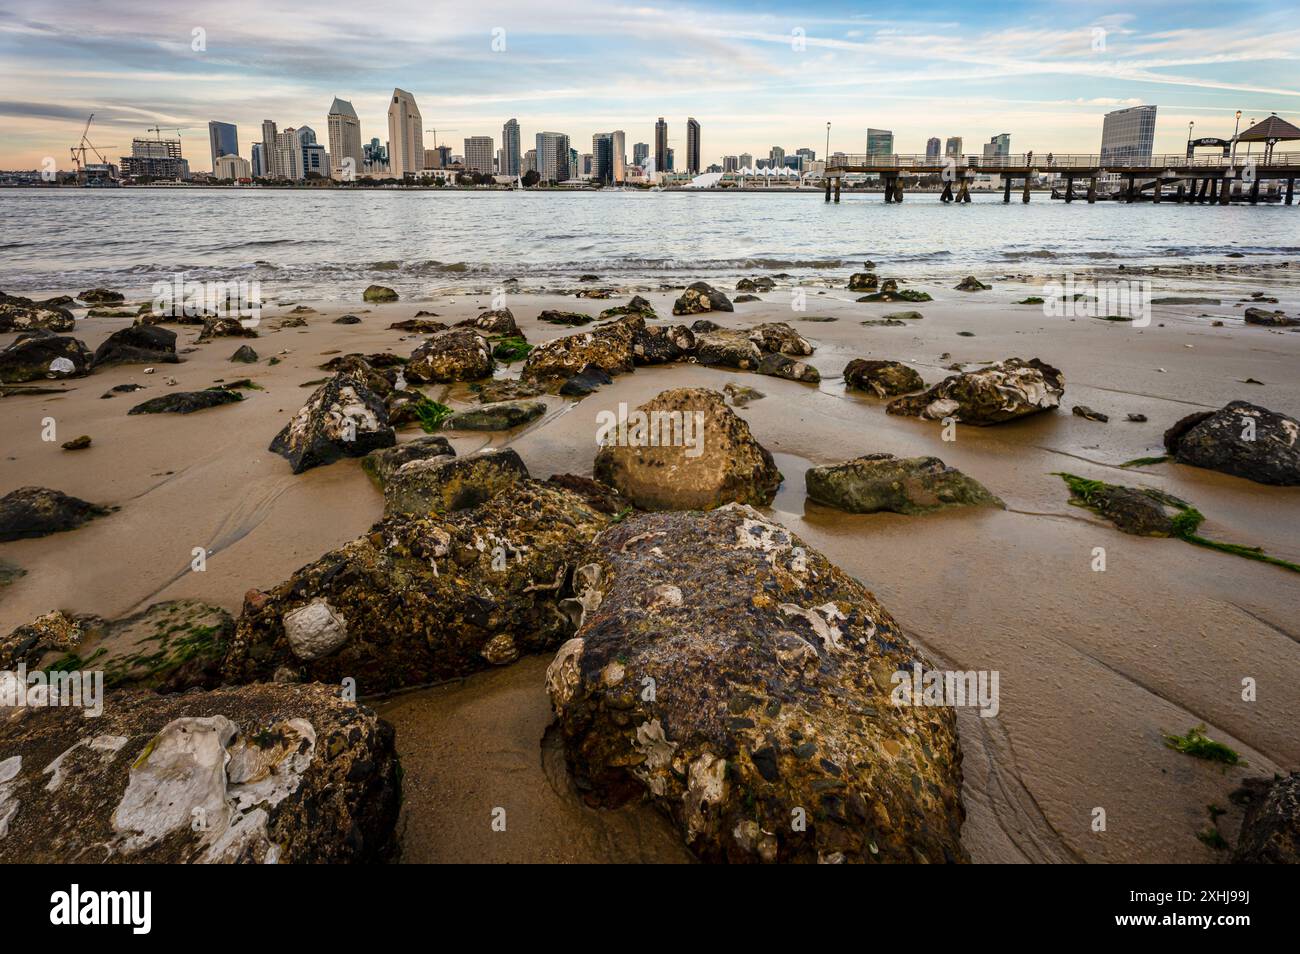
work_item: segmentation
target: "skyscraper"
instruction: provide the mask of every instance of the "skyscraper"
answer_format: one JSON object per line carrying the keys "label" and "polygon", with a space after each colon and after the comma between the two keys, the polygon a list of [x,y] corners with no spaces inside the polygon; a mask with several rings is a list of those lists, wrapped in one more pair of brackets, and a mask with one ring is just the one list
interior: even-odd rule
{"label": "skyscraper", "polygon": [[388,124],[389,136],[388,147],[390,172],[394,178],[402,179],[409,175],[416,175],[423,169],[423,135],[422,118],[412,94],[395,87],[388,110]]}
{"label": "skyscraper", "polygon": [[993,136],[983,147],[983,159],[997,159],[1006,158],[1010,153],[1010,133],[1004,133]]}
{"label": "skyscraper", "polygon": [[593,162],[592,177],[600,182],[610,184],[614,181],[613,174],[613,136],[609,133],[598,133],[593,136],[592,152]]}
{"label": "skyscraper", "polygon": [[276,148],[277,140],[277,127],[275,121],[265,119],[262,123],[262,154],[263,162],[262,175],[266,178],[274,179],[282,177],[278,169]]}
{"label": "skyscraper", "polygon": [[298,128],[296,134],[301,153],[301,178],[317,177],[324,178],[330,178],[329,157],[325,147],[317,142],[316,135],[311,127],[304,126]]}
{"label": "skyscraper", "polygon": [[743,153],[738,156],[738,162],[739,168],[744,169],[748,168],[751,169],[754,167],[754,159],[752,154]]}
{"label": "skyscraper", "polygon": [[1112,111],[1104,116],[1100,152],[1102,164],[1118,161],[1150,162],[1152,153],[1157,107],[1153,105],[1144,105]]}
{"label": "skyscraper", "polygon": [[567,135],[555,132],[544,131],[536,134],[536,170],[543,182],[562,182],[570,179],[570,152],[569,139]]}
{"label": "skyscraper", "polygon": [[644,166],[649,154],[649,148],[648,144],[642,142],[634,143],[633,150],[633,164],[639,166]]}
{"label": "skyscraper", "polygon": [[491,174],[493,170],[494,139],[486,136],[465,137],[464,144],[465,165],[467,170],[478,173]]}
{"label": "skyscraper", "polygon": [[363,159],[359,119],[351,103],[336,97],[330,107],[327,118],[329,154],[331,158],[331,176],[336,179],[342,179],[349,175],[359,174],[362,170]]}
{"label": "skyscraper", "polygon": [[891,130],[867,128],[867,152],[869,157],[888,157],[894,154],[894,138]]}
{"label": "skyscraper", "polygon": [[261,178],[266,176],[263,144],[259,142],[254,142],[251,147],[251,176],[254,178]]}
{"label": "skyscraper", "polygon": [[613,165],[612,176],[614,183],[622,183],[626,181],[626,154],[625,131],[616,129],[611,135],[611,148]]}
{"label": "skyscraper", "polygon": [[500,171],[504,175],[517,176],[521,174],[520,132],[517,119],[512,118],[503,125],[502,147],[504,163]]}
{"label": "skyscraper", "polygon": [[962,151],[963,141],[962,137],[949,137],[946,142],[945,151],[945,157],[957,158],[962,155]]}
{"label": "skyscraper", "polygon": [[780,168],[784,166],[785,160],[785,152],[783,148],[778,146],[771,146],[769,153],[769,163],[772,168]]}
{"label": "skyscraper", "polygon": [[668,169],[668,128],[664,119],[660,116],[655,127],[655,144],[654,157],[655,171],[659,173]]}
{"label": "skyscraper", "polygon": [[700,158],[700,124],[693,118],[687,118],[687,139],[686,172],[692,175],[698,175],[701,169]]}
{"label": "skyscraper", "polygon": [[275,135],[275,143],[272,153],[272,162],[275,178],[298,180],[303,179],[303,145],[294,127],[288,127]]}
{"label": "skyscraper", "polygon": [[233,124],[215,121],[209,121],[209,127],[212,167],[215,173],[217,159],[223,156],[239,154],[237,127]]}
{"label": "skyscraper", "polygon": [[935,137],[931,137],[927,142],[926,155],[927,161],[933,162],[938,160],[940,156],[941,142],[939,138]]}

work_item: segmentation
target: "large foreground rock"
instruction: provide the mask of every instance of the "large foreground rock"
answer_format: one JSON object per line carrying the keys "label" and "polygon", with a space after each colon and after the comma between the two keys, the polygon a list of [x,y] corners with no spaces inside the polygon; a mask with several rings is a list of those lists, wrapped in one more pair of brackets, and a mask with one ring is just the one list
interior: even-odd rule
{"label": "large foreground rock", "polygon": [[75,320],[71,312],[62,307],[53,307],[31,302],[24,304],[24,299],[0,298],[0,332],[20,332],[40,329],[55,332],[66,332],[75,329]]}
{"label": "large foreground rock", "polygon": [[673,362],[681,360],[694,351],[696,344],[695,334],[685,325],[644,327],[635,333],[633,343],[633,355],[636,365],[654,365]]}
{"label": "large foreground rock", "polygon": [[734,308],[730,300],[723,293],[704,282],[696,282],[688,286],[675,302],[672,311],[674,315],[685,315],[698,314],[713,311],[733,312]]}
{"label": "large foreground rock", "polygon": [[406,375],[413,382],[446,383],[477,380],[491,374],[495,366],[489,343],[481,334],[471,328],[458,328],[436,333],[414,350],[405,368]]}
{"label": "large foreground rock", "polygon": [[596,326],[589,331],[553,339],[535,346],[529,353],[521,375],[527,380],[542,381],[566,380],[590,365],[594,365],[611,375],[633,371],[635,358],[634,343],[638,335],[646,332],[645,319],[639,314],[631,314]]}
{"label": "large foreground rock", "polygon": [[591,563],[578,569],[583,623],[548,668],[547,683],[571,772],[589,803],[610,806],[645,797],[669,815],[694,853],[707,861],[856,862],[965,861],[962,844],[961,758],[953,709],[892,704],[895,674],[927,663],[869,591],[789,532],[746,506],[732,505],[710,512],[635,516],[600,534]]}
{"label": "large foreground rock", "polygon": [[572,575],[590,541],[609,519],[578,493],[534,481],[518,481],[475,508],[440,515],[429,512],[389,514],[366,535],[321,557],[266,593],[254,591],[247,596],[225,672],[233,682],[279,677],[330,682],[353,676],[361,693],[372,693],[455,677],[555,646],[572,634],[575,624],[563,603],[571,593]]}
{"label": "large foreground rock", "polygon": [[0,541],[40,537],[55,533],[74,529],[96,517],[109,513],[108,509],[48,488],[29,486],[14,490],[0,499]]}
{"label": "large foreground rock", "polygon": [[1059,370],[1035,358],[1025,361],[1018,358],[1010,358],[984,368],[952,375],[921,394],[898,398],[885,408],[889,414],[915,416],[937,421],[951,416],[958,422],[983,426],[1003,422],[1058,407],[1064,391],[1063,376]]}
{"label": "large foreground rock", "polygon": [[737,330],[719,329],[696,333],[696,343],[695,356],[698,363],[703,365],[728,367],[740,370],[756,370],[763,357],[763,352],[745,331]]}
{"label": "large foreground rock", "polygon": [[838,464],[810,468],[805,475],[808,497],[818,502],[852,513],[873,513],[883,511],[914,515],[955,506],[987,505],[1002,507],[1003,503],[979,483],[935,457],[899,458],[889,454],[870,454]]}
{"label": "large foreground rock", "polygon": [[36,331],[22,335],[0,352],[0,383],[10,384],[49,379],[61,379],[84,376],[90,372],[93,357],[82,341],[70,336],[55,335],[46,331]]}
{"label": "large foreground rock", "polygon": [[753,438],[747,423],[732,410],[717,391],[687,387],[662,392],[621,421],[600,418],[602,446],[594,462],[594,477],[617,490],[635,506],[644,510],[709,509],[732,501],[764,506],[771,502],[782,479],[771,454]]}
{"label": "large foreground rock", "polygon": [[0,718],[0,862],[26,864],[132,862],[338,863],[391,860],[397,854],[396,824],[400,803],[400,775],[392,728],[368,709],[340,700],[338,687],[267,684],[164,696],[140,689],[111,691],[98,718],[87,719],[80,708],[65,706],[25,707]]}
{"label": "large foreground rock", "polygon": [[339,373],[316,389],[307,402],[273,440],[269,449],[289,460],[295,474],[346,457],[361,457],[376,449],[395,445],[396,436],[389,422],[385,403],[363,381],[360,372],[351,371]]}
{"label": "large foreground rock", "polygon": [[94,352],[94,367],[128,363],[177,363],[179,359],[176,352],[176,332],[155,325],[136,324],[119,330],[110,335]]}
{"label": "large foreground rock", "polygon": [[1292,772],[1288,775],[1271,781],[1249,780],[1244,787],[1247,805],[1240,836],[1232,857],[1233,863],[1258,864],[1300,864],[1300,772]]}
{"label": "large foreground rock", "polygon": [[1265,484],[1290,486],[1300,484],[1300,423],[1296,419],[1244,401],[1233,401],[1217,411],[1196,413],[1183,418],[1164,433],[1165,450],[1178,462],[1219,471]]}

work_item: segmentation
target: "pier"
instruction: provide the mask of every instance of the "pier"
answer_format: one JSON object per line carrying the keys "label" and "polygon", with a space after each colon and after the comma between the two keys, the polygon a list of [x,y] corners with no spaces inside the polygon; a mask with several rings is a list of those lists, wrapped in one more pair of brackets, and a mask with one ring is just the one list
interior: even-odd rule
{"label": "pier", "polygon": [[[1118,160],[1097,155],[1033,153],[986,158],[977,156],[939,158],[920,155],[836,155],[829,158],[825,172],[825,201],[839,202],[843,177],[849,174],[868,174],[880,176],[886,203],[903,202],[905,178],[939,174],[944,184],[941,202],[969,202],[972,183],[980,175],[997,175],[1002,181],[1004,203],[1009,203],[1018,181],[1023,204],[1030,201],[1031,185],[1039,175],[1055,175],[1063,185],[1065,203],[1079,198],[1092,204],[1097,198],[1099,181],[1119,179],[1122,201],[1130,203],[1148,191],[1152,201],[1227,204],[1234,198],[1254,204],[1259,201],[1262,181],[1285,181],[1285,205],[1293,204],[1295,179],[1300,176],[1300,152],[1269,152],[1263,155],[1210,156],[1158,155],[1138,160]],[[1084,192],[1076,197],[1076,182]]]}

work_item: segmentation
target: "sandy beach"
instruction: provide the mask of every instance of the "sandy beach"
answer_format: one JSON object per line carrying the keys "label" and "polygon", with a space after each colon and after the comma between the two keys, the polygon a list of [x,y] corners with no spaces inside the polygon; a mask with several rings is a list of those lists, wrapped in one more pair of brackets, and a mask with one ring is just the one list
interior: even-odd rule
{"label": "sandy beach", "polygon": [[[1043,290],[1039,284],[987,273],[992,290],[965,294],[946,283],[909,282],[935,299],[923,304],[866,304],[843,287],[809,287],[805,311],[794,311],[786,285],[710,318],[728,329],[786,320],[814,344],[820,386],[688,363],[639,368],[580,400],[547,395],[545,416],[510,432],[447,435],[459,454],[509,444],[537,477],[592,473],[597,412],[643,403],[665,389],[746,384],[766,395],[738,410],[785,475],[770,514],[865,584],[930,656],[960,670],[1000,670],[1002,699],[995,719],[959,711],[967,818],[961,837],[974,862],[1217,862],[1223,856],[1197,838],[1212,803],[1227,809],[1218,828],[1234,834],[1241,818],[1227,797],[1246,777],[1267,777],[1300,765],[1300,578],[1284,569],[1167,539],[1130,536],[1075,506],[1056,471],[1166,491],[1192,502],[1206,517],[1205,534],[1300,562],[1300,487],[1274,487],[1174,463],[1122,468],[1121,462],[1163,454],[1162,432],[1186,414],[1244,400],[1300,416],[1300,332],[1245,325],[1240,302],[1263,290],[1289,315],[1300,311],[1300,267],[1178,269],[1175,264],[1149,276],[1157,296],[1212,297],[1221,304],[1156,304],[1147,328],[1090,318],[1047,317],[1041,306],[1012,304]],[[166,599],[196,598],[237,613],[249,588],[268,588],[327,551],[363,534],[383,514],[383,497],[353,459],[297,474],[266,446],[326,374],[319,366],[342,352],[410,354],[423,337],[387,328],[425,309],[449,325],[493,307],[492,292],[363,305],[359,286],[349,302],[281,301],[265,308],[257,339],[220,338],[197,346],[198,327],[176,325],[179,365],[117,365],[56,385],[58,393],[0,398],[0,493],[35,484],[120,509],[72,532],[0,544],[0,559],[26,572],[0,591],[0,632],[54,609],[116,618]],[[562,756],[547,738],[546,655],[449,683],[371,701],[394,726],[405,778],[402,829],[404,861],[690,861],[671,827],[647,806],[604,812],[584,806],[567,783]],[[957,362],[968,368],[1012,356],[1039,357],[1064,371],[1062,408],[991,428],[961,427],[950,442],[935,422],[885,415],[884,402],[844,388],[842,369],[854,357],[905,361],[933,385]],[[874,452],[939,456],[1003,498],[1007,509],[959,509],[926,516],[846,514],[806,500],[805,470]],[[573,332],[536,320],[545,308],[597,313],[639,291],[669,325],[676,290],[621,288],[611,301],[521,291],[505,300],[531,344]],[[171,390],[196,390],[242,378],[258,385],[239,403],[194,414],[126,416],[132,405]],[[1243,755],[1246,764],[1225,768],[1172,751],[1162,738],[1199,724]],[[130,318],[85,318],[73,333],[93,349]],[[473,402],[466,385],[425,387],[427,395],[456,408]],[[899,325],[861,324],[913,307],[925,316]],[[513,822],[505,835],[488,825],[492,807],[505,805]],[[256,365],[227,360],[243,342],[259,352]],[[306,326],[279,328],[282,316],[307,305]],[[1070,414],[1077,403],[1110,415],[1105,424]],[[86,451],[66,452],[59,445],[84,433],[94,440]],[[1242,702],[1242,679],[1258,681],[1258,701]],[[190,571],[194,547],[208,551],[205,571]],[[1090,567],[1097,546],[1106,548],[1106,572]],[[1104,833],[1090,828],[1098,806],[1109,819]],[[57,441],[42,441],[45,418],[56,421]],[[127,382],[147,390],[101,397]],[[334,324],[342,313],[360,316],[359,324]]]}

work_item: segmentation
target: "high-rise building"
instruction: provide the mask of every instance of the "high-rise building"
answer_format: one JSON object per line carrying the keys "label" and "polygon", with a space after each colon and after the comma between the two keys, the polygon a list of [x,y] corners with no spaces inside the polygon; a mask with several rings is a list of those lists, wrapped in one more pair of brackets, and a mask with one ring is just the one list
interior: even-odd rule
{"label": "high-rise building", "polygon": [[639,166],[644,166],[649,154],[649,148],[648,144],[642,142],[634,143],[633,150],[633,164]]}
{"label": "high-rise building", "polygon": [[568,167],[568,179],[574,179],[579,177],[581,170],[580,161],[580,156],[576,149],[571,147],[568,151],[569,158]]}
{"label": "high-rise building", "polygon": [[962,137],[950,137],[946,140],[945,149],[945,157],[956,158],[960,157],[962,153],[963,140]]}
{"label": "high-rise building", "polygon": [[521,174],[520,131],[517,119],[512,118],[504,124],[503,129],[502,147],[504,160],[500,172],[505,175],[517,176]]}
{"label": "high-rise building", "polygon": [[796,150],[796,155],[800,157],[802,166],[806,168],[810,164],[816,159],[815,151],[809,148],[800,148]]}
{"label": "high-rise building", "polygon": [[891,157],[894,153],[894,137],[891,130],[867,128],[867,154],[871,157]]}
{"label": "high-rise building", "polygon": [[188,162],[182,158],[181,143],[179,139],[137,139],[132,140],[132,155],[120,157],[120,169],[123,175],[129,177],[143,177],[181,181],[189,178]]}
{"label": "high-rise building", "polygon": [[524,174],[531,171],[538,171],[537,166],[537,149],[530,149],[525,154],[521,162],[521,173]]}
{"label": "high-rise building", "polygon": [[768,160],[771,168],[778,168],[784,166],[785,156],[785,151],[782,147],[776,146],[772,146],[769,151],[769,155]]}
{"label": "high-rise building", "polygon": [[339,180],[362,172],[363,158],[359,119],[351,103],[336,97],[331,105],[327,117],[328,142],[332,177]]}
{"label": "high-rise building", "polygon": [[251,147],[251,161],[250,165],[252,178],[260,178],[266,176],[263,144],[259,142],[254,142]]}
{"label": "high-rise building", "polygon": [[277,126],[273,120],[263,120],[262,125],[263,177],[271,179],[282,178],[276,163]]}
{"label": "high-rise building", "polygon": [[740,168],[738,156],[723,156],[722,171],[725,173],[737,171]]}
{"label": "high-rise building", "polygon": [[543,182],[564,182],[570,178],[570,149],[568,136],[557,132],[544,131],[536,134],[536,170]]}
{"label": "high-rise building", "polygon": [[592,150],[593,162],[592,177],[598,181],[607,184],[612,184],[614,180],[613,173],[613,136],[609,133],[598,133],[593,136]]}
{"label": "high-rise building", "polygon": [[675,151],[671,146],[667,150],[667,157],[666,170],[671,172],[675,170]]}
{"label": "high-rise building", "polygon": [[926,156],[927,161],[932,162],[936,161],[940,158],[941,142],[939,138],[932,137],[927,141]]}
{"label": "high-rise building", "polygon": [[1152,154],[1157,107],[1153,105],[1144,105],[1112,111],[1104,116],[1100,155],[1103,166],[1109,162],[1149,162]]}
{"label": "high-rise building", "polygon": [[276,178],[292,180],[304,179],[303,166],[303,146],[294,127],[289,127],[276,134],[273,152],[273,164]]}
{"label": "high-rise building", "polygon": [[624,130],[616,130],[611,133],[611,148],[613,164],[613,182],[622,183],[626,181],[627,175],[627,163],[625,134]]}
{"label": "high-rise building", "polygon": [[739,168],[744,169],[748,168],[751,169],[754,167],[754,159],[752,154],[742,153],[738,158],[738,162]]}
{"label": "high-rise building", "polygon": [[1008,157],[1010,153],[1010,133],[1004,133],[993,136],[983,147],[983,159],[1002,159]]}
{"label": "high-rise building", "polygon": [[212,166],[215,172],[217,159],[223,156],[239,154],[237,127],[233,124],[215,121],[209,121],[209,130]]}
{"label": "high-rise building", "polygon": [[698,175],[701,169],[700,154],[700,124],[693,118],[687,118],[687,140],[686,173],[693,175]]}
{"label": "high-rise building", "polygon": [[330,178],[330,170],[329,155],[324,146],[318,143],[315,132],[311,127],[304,126],[299,128],[296,133],[301,152],[301,178]]}
{"label": "high-rise building", "polygon": [[492,174],[494,163],[493,159],[495,146],[494,140],[488,136],[465,137],[464,144],[464,152],[466,169],[473,172],[485,174]]}
{"label": "high-rise building", "polygon": [[400,179],[418,174],[423,169],[423,133],[422,118],[412,94],[395,87],[388,109],[388,124],[389,140],[388,147],[390,171],[394,178]]}
{"label": "high-rise building", "polygon": [[656,122],[655,131],[654,166],[656,172],[661,172],[669,169],[668,158],[668,128],[664,118],[660,117]]}

